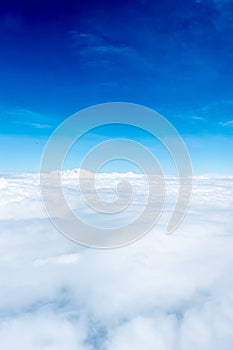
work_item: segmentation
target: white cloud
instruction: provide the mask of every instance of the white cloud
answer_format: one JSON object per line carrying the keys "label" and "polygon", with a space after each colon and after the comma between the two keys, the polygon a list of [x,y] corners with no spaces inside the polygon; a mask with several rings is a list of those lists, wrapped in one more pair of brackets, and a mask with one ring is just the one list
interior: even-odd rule
{"label": "white cloud", "polygon": [[12,350],[16,348],[26,350],[38,349],[61,350],[68,349],[72,350],[76,349],[83,350],[91,350],[90,346],[84,344],[84,337],[86,333],[85,324],[79,321],[70,321],[64,317],[43,310],[42,312],[33,312],[17,316],[4,323],[0,329],[1,348]]}
{"label": "white cloud", "polygon": [[[162,228],[170,213],[177,189],[175,178],[169,178],[167,184],[167,201],[166,211],[157,227],[143,238],[135,243],[123,248],[106,251],[82,248],[64,237],[55,229],[47,218],[41,203],[38,180],[38,176],[30,174],[6,175],[0,179],[1,201],[0,222],[0,341],[2,348],[12,350],[16,348],[28,350],[37,349],[45,350],[74,349],[129,350],[133,349],[186,350],[231,350],[233,346],[233,333],[232,329],[233,313],[233,249],[232,220],[233,177],[216,177],[204,176],[194,178],[194,191],[190,210],[181,227],[171,236],[164,235]],[[67,196],[73,204],[89,218],[89,214],[80,205],[75,192],[77,170],[64,173],[63,180]],[[116,182],[116,174],[102,176],[99,180],[98,187],[102,196],[109,196],[110,187]],[[140,199],[145,186],[140,175],[127,174],[127,178],[131,180]]]}

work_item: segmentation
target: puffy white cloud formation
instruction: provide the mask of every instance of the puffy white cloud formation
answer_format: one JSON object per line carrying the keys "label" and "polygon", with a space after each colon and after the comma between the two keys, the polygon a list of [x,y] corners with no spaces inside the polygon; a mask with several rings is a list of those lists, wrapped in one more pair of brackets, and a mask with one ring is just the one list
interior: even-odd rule
{"label": "puffy white cloud formation", "polygon": [[[232,230],[233,190],[233,177],[198,177],[194,179],[194,189],[190,210],[183,223],[173,235],[167,236],[163,234],[163,226],[171,209],[171,203],[177,191],[175,179],[168,179],[167,184],[168,201],[165,212],[159,224],[149,233],[135,243],[123,248],[105,251],[83,248],[62,236],[52,225],[44,212],[40,197],[38,176],[31,174],[11,174],[0,177],[0,339],[1,348],[7,350],[21,349],[26,350],[38,349],[45,350],[91,350],[95,349],[106,350],[175,350],[233,350],[233,234]],[[73,207],[87,214],[75,196],[76,176],[74,171],[64,173],[64,189]],[[98,185],[100,193],[108,196],[110,185],[117,179],[117,174],[102,175]],[[133,183],[139,197],[145,192],[142,176],[126,175]]]}

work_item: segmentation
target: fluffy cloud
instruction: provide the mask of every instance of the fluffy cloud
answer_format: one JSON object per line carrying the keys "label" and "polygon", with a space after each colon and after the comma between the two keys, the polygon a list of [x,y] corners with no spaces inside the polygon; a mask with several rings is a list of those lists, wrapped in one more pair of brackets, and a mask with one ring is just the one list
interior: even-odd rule
{"label": "fluffy cloud", "polygon": [[[38,176],[30,174],[10,175],[0,178],[0,233],[0,341],[2,348],[9,350],[17,348],[27,350],[35,349],[48,350],[78,349],[129,350],[133,349],[184,350],[231,350],[233,346],[233,282],[231,277],[233,270],[232,202],[233,194],[233,177],[198,177],[194,179],[194,189],[190,210],[183,223],[173,235],[167,236],[162,232],[171,210],[177,190],[177,182],[171,178],[167,180],[167,199],[166,210],[159,223],[152,231],[135,243],[123,248],[105,251],[83,248],[65,238],[52,226],[44,211],[41,201]],[[64,172],[63,180],[65,193],[72,206],[88,219],[90,215],[81,205],[76,192],[76,171]],[[110,187],[116,183],[118,174],[102,175],[98,182],[98,188],[101,195],[108,197],[115,194]],[[136,212],[139,205],[143,206],[142,196],[145,185],[141,176],[127,174],[127,178],[131,181],[136,192]]]}

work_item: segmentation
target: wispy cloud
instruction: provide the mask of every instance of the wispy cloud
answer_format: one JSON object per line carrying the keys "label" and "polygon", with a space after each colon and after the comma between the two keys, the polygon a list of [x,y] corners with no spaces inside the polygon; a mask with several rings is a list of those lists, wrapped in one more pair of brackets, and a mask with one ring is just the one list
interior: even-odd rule
{"label": "wispy cloud", "polygon": [[192,116],[193,121],[194,120],[205,121],[206,119],[206,118],[198,116]]}
{"label": "wispy cloud", "polygon": [[224,122],[220,122],[219,125],[226,127],[233,127],[233,120],[231,120]]}
{"label": "wispy cloud", "polygon": [[73,41],[76,53],[81,55],[86,56],[94,54],[105,55],[115,55],[124,56],[128,58],[131,57],[137,57],[138,55],[136,50],[132,47],[123,43],[117,42],[119,43],[110,43],[106,37],[99,35],[95,33],[84,32],[80,32],[73,30],[69,32]]}
{"label": "wispy cloud", "polygon": [[[18,107],[9,110],[3,111],[2,114],[5,114],[7,117],[10,117],[10,122],[13,124],[18,124],[24,126],[30,126],[37,129],[47,129],[52,127],[52,125],[47,122],[52,120],[48,117],[41,113],[33,111],[29,109]],[[9,118],[8,119],[9,122]]]}
{"label": "wispy cloud", "polygon": [[[193,116],[192,119],[205,120],[215,121],[218,125],[229,126],[230,126],[231,122],[231,115],[233,119],[233,100],[229,99],[230,100],[220,100],[213,102],[207,104],[199,108],[195,111]],[[223,121],[228,116],[229,121]]]}
{"label": "wispy cloud", "polygon": [[51,128],[51,125],[47,124],[32,123],[31,125],[37,129],[46,129]]}

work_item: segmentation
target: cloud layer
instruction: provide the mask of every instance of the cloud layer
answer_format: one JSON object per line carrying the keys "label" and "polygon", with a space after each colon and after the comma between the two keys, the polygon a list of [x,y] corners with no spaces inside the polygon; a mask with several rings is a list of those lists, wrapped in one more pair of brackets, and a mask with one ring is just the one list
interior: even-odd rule
{"label": "cloud layer", "polygon": [[[40,197],[38,176],[31,174],[5,174],[0,177],[0,251],[0,341],[2,348],[9,350],[17,348],[27,350],[35,349],[48,350],[78,349],[129,350],[133,349],[160,350],[231,350],[233,346],[233,282],[231,277],[233,270],[232,200],[233,196],[233,177],[195,177],[194,182],[194,191],[189,213],[177,231],[171,236],[164,235],[163,229],[171,210],[177,190],[177,184],[174,178],[167,179],[167,197],[166,210],[159,223],[150,233],[135,243],[123,248],[106,251],[83,248],[62,236],[52,225],[44,212]],[[88,219],[90,215],[75,196],[76,171],[63,173],[64,190],[73,207]],[[100,193],[108,198],[111,185],[116,182],[117,174],[102,175],[98,183]],[[140,199],[145,185],[141,176],[128,174],[127,177],[132,183]],[[136,201],[135,213],[138,209],[138,202]],[[143,207],[143,200],[139,202]]]}

